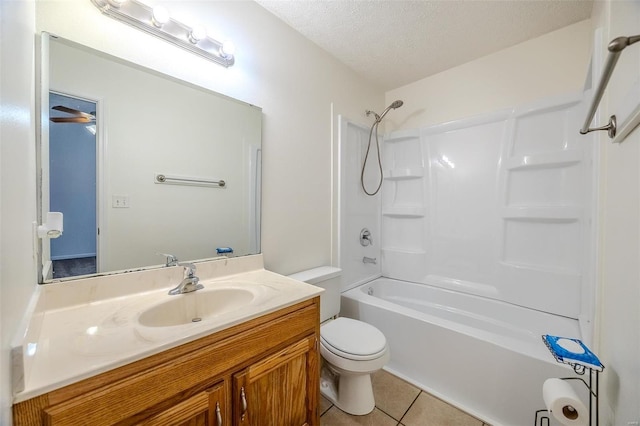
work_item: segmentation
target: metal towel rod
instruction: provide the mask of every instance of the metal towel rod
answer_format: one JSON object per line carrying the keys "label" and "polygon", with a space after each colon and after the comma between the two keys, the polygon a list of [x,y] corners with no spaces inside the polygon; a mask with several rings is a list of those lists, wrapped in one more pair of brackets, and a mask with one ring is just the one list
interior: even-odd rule
{"label": "metal towel rod", "polygon": [[208,186],[215,186],[223,188],[226,186],[226,182],[223,180],[215,180],[202,178],[198,178],[179,176],[171,176],[164,174],[156,174],[154,178],[154,182],[157,183],[181,184],[185,185]]}
{"label": "metal towel rod", "polygon": [[616,115],[611,115],[608,124],[604,126],[593,128],[589,127],[601,100],[607,85],[622,51],[628,46],[640,41],[640,35],[636,35],[629,37],[618,37],[614,39],[609,43],[608,48],[609,54],[606,61],[601,79],[595,91],[594,97],[585,121],[579,132],[583,135],[593,131],[607,130],[609,138],[615,138],[617,127]]}

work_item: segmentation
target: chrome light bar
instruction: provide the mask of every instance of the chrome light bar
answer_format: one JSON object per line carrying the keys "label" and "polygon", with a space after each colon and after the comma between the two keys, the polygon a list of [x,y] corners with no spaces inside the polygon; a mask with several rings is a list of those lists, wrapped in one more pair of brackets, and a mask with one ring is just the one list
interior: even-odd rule
{"label": "chrome light bar", "polygon": [[186,25],[170,17],[166,9],[159,7],[153,8],[136,0],[91,0],[94,5],[105,15],[130,25],[203,57],[226,67],[232,66],[235,60],[231,46],[228,42],[223,43],[207,36],[203,29]]}

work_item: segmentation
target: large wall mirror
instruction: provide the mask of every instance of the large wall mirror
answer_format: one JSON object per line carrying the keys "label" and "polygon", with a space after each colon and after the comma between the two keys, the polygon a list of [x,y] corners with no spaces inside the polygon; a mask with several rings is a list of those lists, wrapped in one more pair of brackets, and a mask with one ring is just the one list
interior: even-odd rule
{"label": "large wall mirror", "polygon": [[163,254],[174,254],[180,261],[208,259],[221,255],[217,248],[231,248],[230,256],[255,254],[260,252],[261,109],[57,37],[43,34],[41,41],[43,63],[41,75],[42,87],[40,95],[41,121],[38,142],[39,196],[38,202],[41,218],[46,218],[48,212],[63,212],[65,230],[58,239],[43,238],[39,252],[41,267],[40,282],[165,265]]}

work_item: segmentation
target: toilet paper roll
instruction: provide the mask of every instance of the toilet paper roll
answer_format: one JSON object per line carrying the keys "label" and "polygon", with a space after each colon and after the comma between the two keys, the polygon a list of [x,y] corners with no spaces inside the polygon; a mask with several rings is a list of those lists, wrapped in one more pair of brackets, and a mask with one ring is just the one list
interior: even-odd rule
{"label": "toilet paper roll", "polygon": [[546,407],[562,425],[585,426],[589,425],[589,411],[571,386],[567,381],[556,378],[550,378],[545,381],[543,385],[543,397]]}

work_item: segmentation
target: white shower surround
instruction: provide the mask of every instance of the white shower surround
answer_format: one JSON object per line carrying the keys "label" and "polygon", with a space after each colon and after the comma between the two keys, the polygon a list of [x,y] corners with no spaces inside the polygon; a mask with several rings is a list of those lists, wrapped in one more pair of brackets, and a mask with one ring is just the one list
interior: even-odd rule
{"label": "white shower surround", "polygon": [[[384,138],[383,151],[384,184],[380,195],[367,198],[359,187],[360,170],[368,136],[368,129],[341,119],[341,264],[346,290],[378,275],[436,286],[504,301],[521,306],[578,319],[588,325],[592,317],[595,247],[595,153],[593,137],[580,135],[577,131],[585,109],[582,93],[541,100],[535,104],[419,129],[394,132]],[[357,237],[364,226],[372,230],[374,245],[361,248]],[[368,163],[366,177],[374,185],[375,158]],[[378,265],[363,265],[362,256],[378,258]]]}
{"label": "white shower surround", "polygon": [[417,130],[395,132],[385,138],[384,153],[386,176],[382,194],[382,276],[428,284],[508,302],[518,305],[577,319],[590,310],[582,293],[592,294],[593,222],[593,140],[578,133],[579,123],[584,114],[581,94],[541,101],[536,104]]}
{"label": "white shower surround", "polygon": [[[543,360],[545,348],[539,334],[564,334],[591,343],[594,298],[596,182],[597,159],[593,137],[578,134],[589,92],[542,100],[529,105],[416,130],[403,130],[386,136],[382,147],[385,179],[381,195],[367,198],[359,187],[360,170],[370,130],[341,118],[340,199],[340,254],[343,282],[343,300],[343,315],[361,319],[381,329],[390,341],[392,358],[388,368],[427,390],[494,424],[515,425],[531,424],[535,409],[543,408],[540,389],[544,380],[565,371],[552,360]],[[385,280],[386,292],[397,293],[394,301],[369,297],[355,287],[381,276],[403,281]],[[374,246],[361,247],[357,237],[364,226],[372,231]],[[474,355],[462,369],[455,366],[467,356],[451,355],[460,352]],[[509,335],[514,329],[495,324],[518,324],[519,339]],[[370,188],[375,180],[373,166],[364,176]],[[362,263],[362,256],[378,258],[376,265]],[[431,303],[442,305],[425,313],[423,308]],[[413,301],[411,307],[397,303],[400,299]],[[527,395],[527,403],[520,402],[519,395]],[[473,317],[475,323],[463,323]]]}

